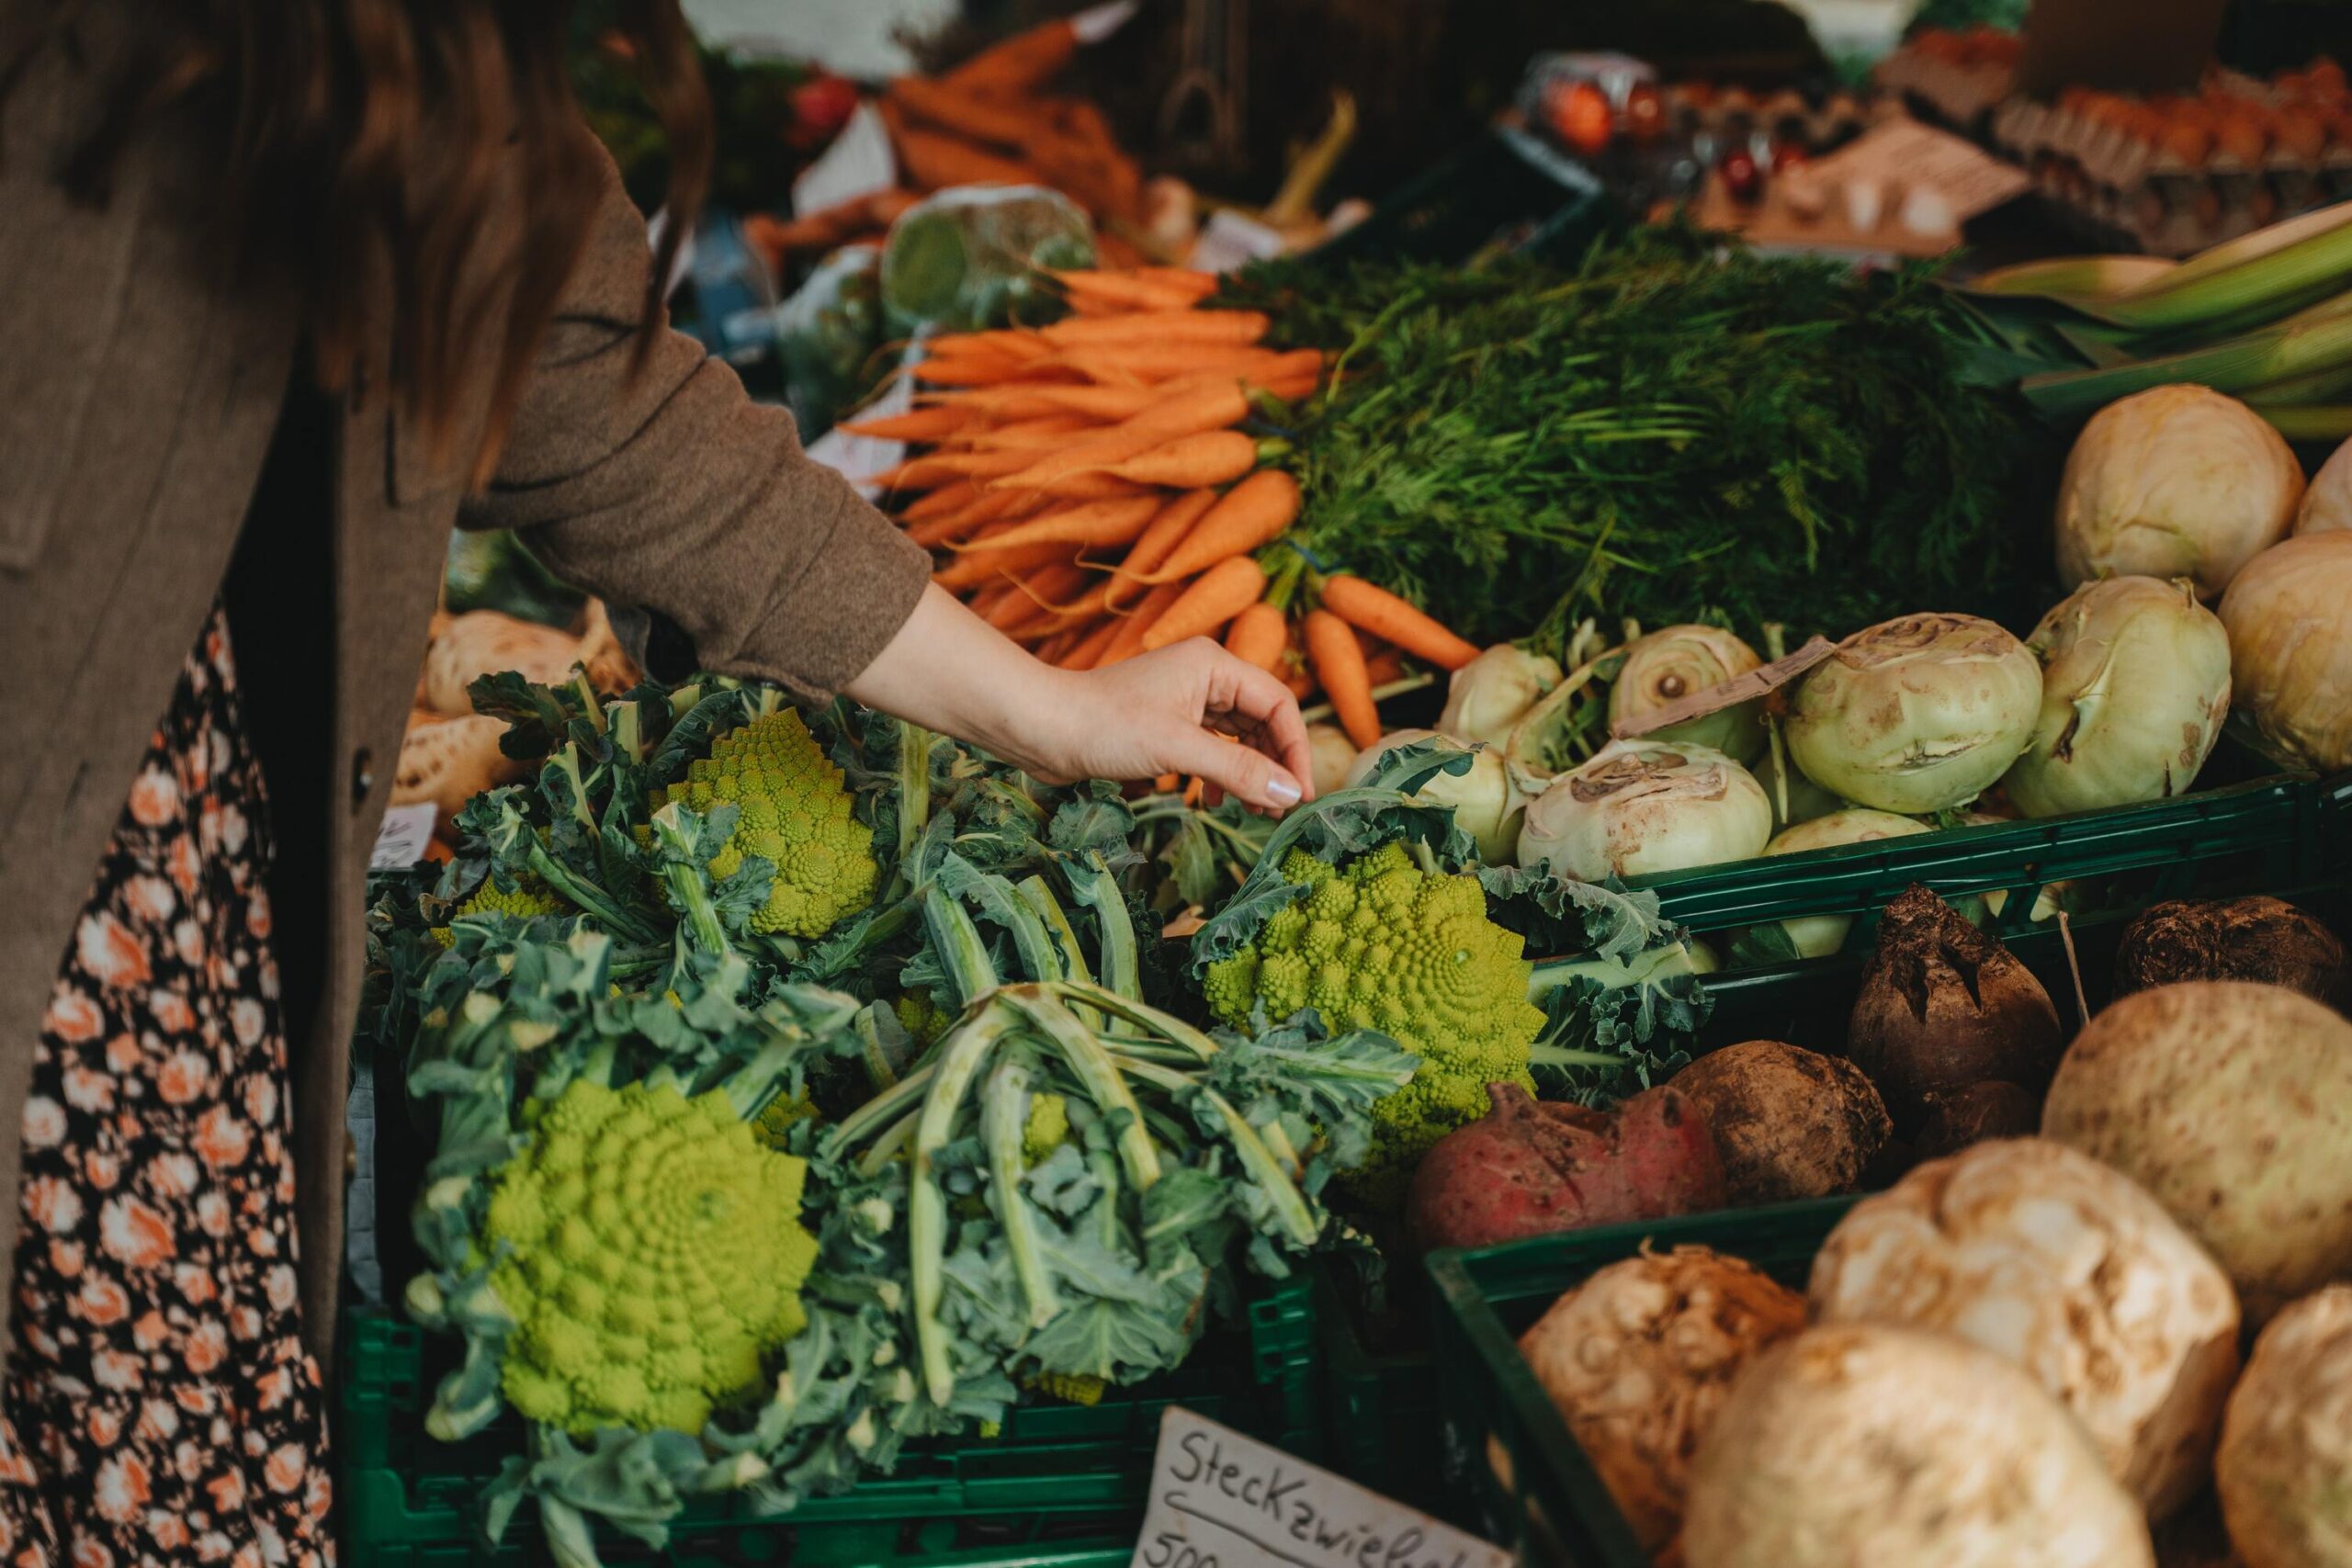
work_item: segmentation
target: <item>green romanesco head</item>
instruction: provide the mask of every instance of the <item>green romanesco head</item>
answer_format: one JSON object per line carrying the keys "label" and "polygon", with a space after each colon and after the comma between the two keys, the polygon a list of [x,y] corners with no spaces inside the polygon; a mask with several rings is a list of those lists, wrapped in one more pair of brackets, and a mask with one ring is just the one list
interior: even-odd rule
{"label": "green romanesco head", "polygon": [[917,1046],[927,1046],[934,1043],[955,1021],[954,1016],[944,1011],[928,990],[918,988],[899,996],[891,1004],[894,1016]]}
{"label": "green romanesco head", "polygon": [[822,1122],[821,1111],[806,1094],[778,1093],[754,1117],[752,1123],[755,1135],[764,1146],[782,1149],[792,1128],[804,1121]]}
{"label": "green romanesco head", "polygon": [[[519,919],[567,913],[568,905],[533,880],[526,880],[511,892],[499,890],[487,877],[476,891],[457,911],[458,919],[487,913],[510,915]],[[432,928],[431,935],[444,949],[452,946],[455,939],[448,926]]]}
{"label": "green romanesco head", "polygon": [[842,773],[825,756],[797,711],[786,708],[755,720],[715,741],[710,757],[691,762],[686,781],[667,790],[656,807],[678,800],[700,814],[724,803],[739,807],[737,826],[708,868],[716,878],[732,875],[746,857],[764,858],[775,866],[775,877],[763,907],[752,914],[749,924],[755,932],[808,938],[821,936],[844,916],[871,901],[877,878],[871,830],[856,819]]}
{"label": "green romanesco head", "polygon": [[798,1224],[804,1163],[762,1145],[722,1091],[687,1100],[673,1088],[632,1084],[615,1090],[583,1080],[571,1084],[540,1118],[530,1146],[500,1172],[487,1214],[486,1241],[496,1258],[491,1283],[518,1325],[507,1344],[502,1381],[507,1400],[526,1418],[580,1435],[610,1427],[699,1432],[714,1408],[763,1383],[763,1359],[804,1326],[797,1290],[816,1256],[816,1242]]}
{"label": "green romanesco head", "polygon": [[1024,1163],[1033,1167],[1046,1159],[1069,1137],[1070,1128],[1066,1098],[1058,1093],[1045,1092],[1033,1095],[1023,1126],[1023,1149]]}
{"label": "green romanesco head", "polygon": [[1374,1106],[1375,1143],[1367,1165],[1350,1176],[1349,1184],[1365,1201],[1385,1208],[1400,1201],[1419,1156],[1443,1134],[1485,1113],[1487,1082],[1513,1082],[1532,1089],[1527,1057],[1544,1014],[1526,998],[1530,974],[1522,938],[1488,919],[1484,892],[1475,877],[1424,872],[1401,842],[1393,842],[1339,869],[1295,851],[1283,863],[1284,879],[1312,890],[1269,919],[1251,945],[1210,966],[1203,988],[1214,1014],[1244,1028],[1257,1004],[1277,1021],[1311,1007],[1334,1032],[1367,1027],[1386,1033],[1423,1058],[1410,1083]]}

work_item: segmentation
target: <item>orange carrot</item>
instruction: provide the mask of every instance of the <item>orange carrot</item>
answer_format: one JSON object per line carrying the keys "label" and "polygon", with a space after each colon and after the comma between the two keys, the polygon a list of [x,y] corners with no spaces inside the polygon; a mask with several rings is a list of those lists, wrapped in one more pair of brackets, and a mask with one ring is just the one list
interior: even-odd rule
{"label": "orange carrot", "polygon": [[947,408],[926,408],[900,414],[843,423],[841,428],[848,434],[877,439],[935,442],[953,434],[972,423],[972,415],[965,410]]}
{"label": "orange carrot", "polygon": [[[1122,584],[1134,583],[1156,571],[1218,499],[1216,491],[1205,488],[1187,492],[1173,499],[1159,513],[1128,551],[1116,574]],[[1120,595],[1114,591],[1108,601],[1114,609]]]}
{"label": "orange carrot", "polygon": [[1201,298],[1194,288],[1156,278],[1146,278],[1131,274],[1087,270],[1055,272],[1051,274],[1069,296],[1132,310],[1186,310]]}
{"label": "orange carrot", "polygon": [[1146,495],[1080,503],[1023,521],[989,541],[996,548],[1057,540],[1083,549],[1125,545],[1138,537],[1162,508],[1158,497]]}
{"label": "orange carrot", "polygon": [[1046,489],[1058,479],[1079,475],[1102,472],[1115,464],[1165,444],[1169,437],[1152,431],[1116,427],[1076,443],[1066,442],[1042,459],[1031,455],[1032,462],[998,479],[998,489]]}
{"label": "orange carrot", "polygon": [[1324,580],[1319,601],[1327,610],[1353,626],[1393,642],[1407,652],[1448,671],[1462,668],[1478,654],[1478,649],[1399,597],[1360,578],[1341,574]]}
{"label": "orange carrot", "polygon": [[1174,391],[1150,407],[1145,408],[1114,428],[1133,432],[1149,431],[1170,437],[1221,429],[1239,423],[1250,415],[1248,399],[1238,380],[1214,380],[1180,391]]}
{"label": "orange carrot", "polygon": [[971,597],[967,606],[984,619],[1016,591],[1010,579],[1001,579],[982,588]]}
{"label": "orange carrot", "polygon": [[1076,30],[1067,18],[1057,18],[1018,32],[986,49],[941,75],[941,84],[959,91],[983,96],[1015,96],[1031,92],[1067,67],[1077,52],[1079,42]]}
{"label": "orange carrot", "polygon": [[1070,558],[1071,552],[1068,545],[1048,544],[1001,550],[974,550],[959,556],[953,563],[933,574],[933,581],[951,590],[972,588],[987,583],[1001,571],[1017,572]]}
{"label": "orange carrot", "polygon": [[1034,183],[1034,171],[1023,163],[1001,157],[957,138],[909,124],[904,114],[885,114],[886,123],[896,118],[891,126],[892,139],[907,180],[922,189],[933,190],[966,185],[1015,185]]}
{"label": "orange carrot", "polygon": [[940,335],[928,341],[927,353],[946,358],[967,355],[1005,356],[1023,362],[1049,357],[1054,345],[1035,332],[1018,327]]}
{"label": "orange carrot", "polygon": [[1039,329],[1038,337],[1057,347],[1121,346],[1153,344],[1250,345],[1264,336],[1271,324],[1263,313],[1245,310],[1165,310],[1138,312],[1120,317],[1068,320]]}
{"label": "orange carrot", "polygon": [[1144,266],[1133,269],[1133,274],[1138,280],[1176,292],[1188,293],[1196,302],[1215,294],[1222,285],[1218,275],[1192,268],[1162,266]]}
{"label": "orange carrot", "polygon": [[1213,633],[1256,603],[1265,589],[1265,573],[1247,556],[1234,556],[1201,575],[1150,628],[1142,642],[1148,651],[1194,637]]}
{"label": "orange carrot", "polygon": [[1059,665],[1077,640],[1075,630],[1065,630],[1055,634],[1038,646],[1034,651],[1036,658],[1048,664]]}
{"label": "orange carrot", "polygon": [[957,547],[956,541],[968,539],[987,528],[986,523],[972,520],[968,508],[945,516],[907,525],[904,531],[910,541],[928,549],[944,547]]}
{"label": "orange carrot", "polygon": [[1143,581],[1157,581],[1193,575],[1234,556],[1249,554],[1274,539],[1295,519],[1301,501],[1296,480],[1284,470],[1259,469],[1226,492],[1159,568]]}
{"label": "orange carrot", "polygon": [[1066,502],[1103,500],[1143,493],[1150,488],[1103,472],[1103,474],[1076,475],[1057,482],[1052,491],[1052,499]]}
{"label": "orange carrot", "polygon": [[1027,400],[1012,405],[1025,410],[1033,404],[1058,410],[1100,421],[1116,423],[1142,413],[1164,400],[1161,388],[1125,388],[1082,384],[1040,385],[1020,389]]}
{"label": "orange carrot", "polygon": [[1377,744],[1381,735],[1380,723],[1363,656],[1351,626],[1329,610],[1311,610],[1305,619],[1304,633],[1308,660],[1317,682],[1321,686],[1350,739],[1361,751]]}
{"label": "orange carrot", "polygon": [[1258,442],[1244,434],[1227,429],[1184,436],[1102,468],[1110,476],[1133,482],[1188,489],[1221,484],[1241,478],[1258,463]]}
{"label": "orange carrot", "polygon": [[1060,661],[1063,669],[1086,670],[1094,668],[1113,641],[1125,628],[1127,618],[1107,614],[1091,631],[1088,632]]}
{"label": "orange carrot", "polygon": [[1279,673],[1287,637],[1287,626],[1283,612],[1262,600],[1241,610],[1227,631],[1224,647],[1234,656],[1271,672]]}
{"label": "orange carrot", "polygon": [[1092,345],[1063,351],[1049,364],[1095,384],[1110,386],[1149,386],[1182,378],[1216,373],[1237,378],[1296,373],[1285,365],[1286,355],[1264,348],[1215,344],[1144,344]]}
{"label": "orange carrot", "polygon": [[934,490],[906,506],[899,514],[904,522],[922,522],[954,513],[979,500],[983,493],[976,482],[966,479]]}
{"label": "orange carrot", "polygon": [[1008,355],[977,353],[928,356],[912,367],[912,374],[917,381],[930,385],[960,386],[982,386],[1002,382],[1019,374],[1023,367]]}
{"label": "orange carrot", "polygon": [[986,618],[1001,631],[1040,618],[1053,617],[1061,613],[1056,601],[1082,588],[1089,575],[1072,563],[1059,562],[1039,568],[1026,576],[1013,575],[1014,591]]}
{"label": "orange carrot", "polygon": [[[1089,439],[1106,427],[1100,421],[1074,412],[1058,412],[1013,420],[971,436],[963,444],[980,450],[1033,449],[1046,444],[1044,437],[1056,437],[1066,445],[1072,439]],[[1072,388],[1068,390],[1094,389]]]}
{"label": "orange carrot", "polygon": [[985,99],[948,84],[919,76],[895,78],[886,90],[890,100],[909,114],[943,131],[975,141],[1019,149],[1037,128],[1032,116],[1008,105]]}
{"label": "orange carrot", "polygon": [[1108,667],[1143,651],[1143,641],[1151,627],[1184,592],[1185,584],[1169,583],[1154,588],[1125,619],[1120,634],[1106,649],[1097,667]]}

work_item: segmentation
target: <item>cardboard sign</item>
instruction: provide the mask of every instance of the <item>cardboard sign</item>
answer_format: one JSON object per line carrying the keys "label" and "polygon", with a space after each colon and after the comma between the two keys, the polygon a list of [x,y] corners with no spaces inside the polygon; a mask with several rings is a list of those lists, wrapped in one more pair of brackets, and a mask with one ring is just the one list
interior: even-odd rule
{"label": "cardboard sign", "polygon": [[369,869],[379,871],[403,870],[424,860],[436,820],[436,808],[431,802],[390,807],[384,815],[370,857]]}
{"label": "cardboard sign", "polygon": [[1170,1406],[1163,1414],[1148,1507],[1130,1568],[1511,1568],[1512,1557],[1505,1551],[1180,1407]]}

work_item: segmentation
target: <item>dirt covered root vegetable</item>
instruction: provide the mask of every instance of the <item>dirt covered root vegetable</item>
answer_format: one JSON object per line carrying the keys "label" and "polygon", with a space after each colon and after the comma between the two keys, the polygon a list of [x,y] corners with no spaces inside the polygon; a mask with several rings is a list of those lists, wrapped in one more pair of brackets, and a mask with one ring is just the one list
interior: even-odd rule
{"label": "dirt covered root vegetable", "polygon": [[1958,1334],[2024,1369],[2081,1422],[2112,1473],[2157,1520],[2178,1509],[2204,1483],[2238,1357],[2239,1305],[2225,1273],[2155,1201],[2123,1176],[2079,1152],[2043,1139],[1992,1141],[1921,1166],[1886,1192],[1861,1199],[1830,1235],[1814,1260],[1809,1293],[1821,1322],[1872,1321]]}
{"label": "dirt covered root vegetable", "polygon": [[2107,1162],[2144,1187],[2213,1254],[2233,1280],[2249,1322],[2261,1323],[2294,1297],[2352,1274],[2352,1024],[2315,1000],[2278,987],[2216,980],[2169,985],[2123,997],[2095,1018],[2066,1052],[2044,1103],[2042,1134]]}
{"label": "dirt covered root vegetable", "polygon": [[481,714],[415,724],[404,736],[395,771],[390,804],[397,806],[429,803],[436,808],[438,823],[447,826],[473,796],[502,784],[518,782],[529,773],[528,765],[502,752],[500,742],[508,727],[503,720]]}
{"label": "dirt covered root vegetable", "polygon": [[1657,1554],[1680,1530],[1691,1455],[1738,1375],[1758,1352],[1805,1327],[1805,1299],[1746,1263],[1702,1247],[1682,1247],[1663,1254],[1647,1252],[1609,1266],[1561,1297],[1521,1337],[1519,1348],[1645,1549]]}
{"label": "dirt covered root vegetable", "polygon": [[1406,1213],[1408,1237],[1418,1250],[1479,1246],[1610,1224],[1658,1218],[1722,1207],[1726,1198],[1723,1168],[1707,1125],[1689,1099],[1670,1087],[1645,1090],[1605,1113],[1570,1104],[1537,1101],[1518,1085],[1489,1084],[1492,1107],[1486,1116],[1448,1134],[1427,1151],[1412,1177]]}
{"label": "dirt covered root vegetable", "polygon": [[2218,1489],[2229,1534],[2244,1568],[2352,1568],[2352,1285],[2319,1291],[2283,1311],[2263,1332],[2229,1405],[2216,1467]]}
{"label": "dirt covered root vegetable", "polygon": [[2299,536],[2264,551],[2236,577],[2219,609],[2231,648],[2233,708],[2251,722],[2266,750],[2287,763],[2326,773],[2352,766],[2352,530],[2333,530]]}
{"label": "dirt covered root vegetable", "polygon": [[2040,1118],[2040,1098],[2013,1083],[1987,1079],[1952,1090],[1931,1091],[1924,1097],[1925,1116],[1914,1143],[1914,1153],[1920,1158],[1937,1158],[1989,1139],[2030,1136],[2037,1131]]}
{"label": "dirt covered root vegetable", "polygon": [[2341,1001],[2348,980],[2344,942],[2318,919],[2285,901],[2266,896],[2222,901],[2170,901],[2152,906],[2129,923],[2120,940],[2113,968],[2113,991],[2118,997],[2160,985],[2188,980],[2241,980],[2281,986],[2324,1001]]}
{"label": "dirt covered root vegetable", "polygon": [[1890,1120],[1874,1086],[1854,1064],[1778,1042],[1755,1040],[1710,1052],[1676,1075],[1670,1086],[1689,1097],[1701,1110],[1722,1159],[1729,1198],[1736,1204],[1758,1204],[1816,1198],[1854,1190],[1889,1138]]}
{"label": "dirt covered root vegetable", "polygon": [[2101,577],[2189,578],[2205,599],[2216,599],[2247,561],[2290,531],[2303,496],[2305,480],[2292,451],[2272,425],[2237,400],[2199,385],[2160,386],[2118,400],[2093,415],[2075,441],[2061,479],[2054,520],[2058,574],[2069,588]]}
{"label": "dirt covered root vegetable", "polygon": [[1914,886],[1888,905],[1850,1016],[1847,1055],[1876,1084],[1898,1131],[1910,1137],[1927,1119],[1929,1097],[1987,1080],[2015,1083],[2031,1093],[2046,1084],[2061,1053],[2060,1025],[2054,1007],[2041,983],[2008,951],[1925,888]]}
{"label": "dirt covered root vegetable", "polygon": [[2154,1568],[2147,1524],[2135,1501],[2110,1478],[2080,1427],[2021,1370],[1962,1338],[1873,1323],[1818,1325],[1760,1353],[1736,1385],[1699,1446],[1686,1505],[1683,1551],[1688,1568]]}

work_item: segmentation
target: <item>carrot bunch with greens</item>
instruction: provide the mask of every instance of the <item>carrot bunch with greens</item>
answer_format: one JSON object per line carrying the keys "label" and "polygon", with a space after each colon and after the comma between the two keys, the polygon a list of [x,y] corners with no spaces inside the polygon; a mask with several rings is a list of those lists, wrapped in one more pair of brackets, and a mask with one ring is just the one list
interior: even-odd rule
{"label": "carrot bunch with greens", "polygon": [[1289,527],[1300,506],[1296,481],[1267,463],[1287,449],[1247,428],[1313,391],[1322,373],[1321,355],[1265,347],[1262,314],[1206,308],[1214,276],[1171,269],[1053,274],[1071,314],[1056,324],[934,337],[912,374],[922,389],[910,412],[848,424],[851,433],[909,442],[921,449],[880,478],[908,534],[937,556],[935,578],[1014,640],[1065,668],[1093,668],[1195,636],[1215,636],[1265,595],[1269,574],[1254,557]]}
{"label": "carrot bunch with greens", "polygon": [[1250,431],[1291,423],[1287,407],[1317,390],[1326,367],[1319,353],[1269,347],[1263,313],[1209,306],[1216,280],[1201,273],[1144,268],[1052,274],[1070,314],[1052,325],[938,336],[911,373],[922,389],[910,412],[849,424],[851,433],[908,442],[921,449],[881,478],[905,531],[936,556],[935,579],[1011,638],[1065,669],[1095,669],[1197,637],[1221,637],[1229,651],[1283,679],[1304,702],[1320,692],[1359,748],[1379,739],[1378,696],[1409,679],[1405,661],[1451,671],[1477,649],[1404,599],[1356,576],[1331,571],[1284,540],[1302,510],[1299,481],[1277,463],[1289,448]]}

